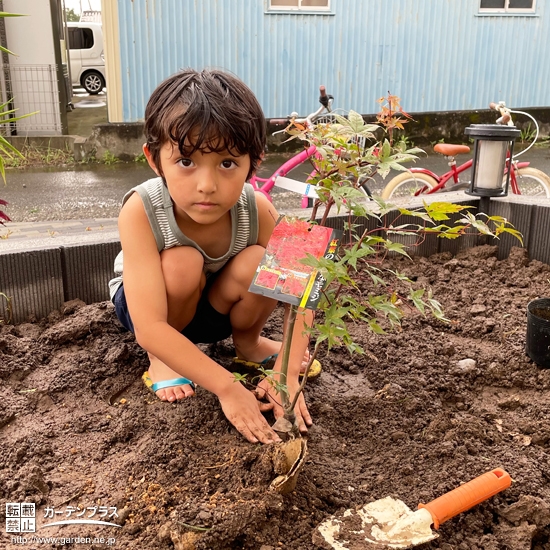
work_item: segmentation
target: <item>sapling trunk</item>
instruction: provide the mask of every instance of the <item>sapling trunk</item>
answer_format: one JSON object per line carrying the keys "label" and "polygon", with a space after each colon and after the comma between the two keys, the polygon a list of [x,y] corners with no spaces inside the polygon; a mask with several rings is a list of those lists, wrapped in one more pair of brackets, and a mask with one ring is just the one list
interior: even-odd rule
{"label": "sapling trunk", "polygon": [[306,384],[308,377],[309,372],[312,365],[317,355],[318,345],[316,345],[313,352],[310,356],[306,369],[303,375],[301,384],[292,400],[290,406],[290,410],[294,410],[300,394],[303,390]]}
{"label": "sapling trunk", "polygon": [[290,422],[293,428],[293,434],[296,429],[296,418],[288,390],[288,369],[293,333],[297,316],[298,306],[290,305],[286,328],[282,346],[281,375],[281,383],[285,385],[285,390],[281,392],[281,402],[284,413],[284,418]]}
{"label": "sapling trunk", "polygon": [[284,419],[289,422],[292,427],[290,432],[295,437],[299,437],[300,433],[296,420],[294,409],[298,401],[300,395],[303,391],[307,381],[309,371],[317,355],[318,345],[311,354],[305,371],[302,377],[302,381],[294,396],[290,396],[287,383],[290,352],[294,330],[298,312],[298,306],[290,305],[288,316],[286,320],[285,333],[282,345],[281,370],[281,382],[286,389],[280,391],[281,397],[281,403],[284,413]]}

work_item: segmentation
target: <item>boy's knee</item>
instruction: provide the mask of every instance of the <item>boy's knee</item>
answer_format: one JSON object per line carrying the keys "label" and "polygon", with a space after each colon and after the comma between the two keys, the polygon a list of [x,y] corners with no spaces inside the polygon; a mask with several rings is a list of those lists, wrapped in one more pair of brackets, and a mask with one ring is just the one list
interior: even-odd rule
{"label": "boy's knee", "polygon": [[265,248],[258,244],[249,246],[239,253],[236,257],[242,257],[245,262],[253,262],[254,271],[256,269],[265,252]]}
{"label": "boy's knee", "polygon": [[197,250],[191,247],[185,246],[181,246],[168,249],[161,252],[161,262],[163,274],[166,282],[173,280],[180,283],[184,280],[199,283],[202,276],[204,264],[204,259],[201,253]]}
{"label": "boy's knee", "polygon": [[249,284],[265,252],[265,248],[259,245],[251,245],[242,251],[233,258],[234,270],[238,277],[243,278],[243,282]]}

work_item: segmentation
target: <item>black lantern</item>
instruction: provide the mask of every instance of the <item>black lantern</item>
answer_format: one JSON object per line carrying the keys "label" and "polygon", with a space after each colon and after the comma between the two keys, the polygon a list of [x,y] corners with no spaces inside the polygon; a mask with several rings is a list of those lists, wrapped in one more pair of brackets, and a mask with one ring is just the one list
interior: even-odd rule
{"label": "black lantern", "polygon": [[[520,131],[516,127],[497,124],[474,124],[465,129],[465,134],[475,140],[471,182],[467,194],[482,197],[502,197],[507,195],[508,189],[514,141],[520,135]],[[504,175],[507,159],[508,161],[508,169],[504,180]]]}

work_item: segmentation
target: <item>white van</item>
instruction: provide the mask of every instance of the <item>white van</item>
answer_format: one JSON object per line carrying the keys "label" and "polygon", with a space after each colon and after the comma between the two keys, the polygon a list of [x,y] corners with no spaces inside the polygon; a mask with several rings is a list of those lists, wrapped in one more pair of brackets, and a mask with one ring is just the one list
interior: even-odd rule
{"label": "white van", "polygon": [[67,22],[71,77],[73,86],[81,86],[90,94],[95,95],[102,91],[106,84],[105,77],[105,64],[104,57],[102,28],[100,23],[90,22]]}

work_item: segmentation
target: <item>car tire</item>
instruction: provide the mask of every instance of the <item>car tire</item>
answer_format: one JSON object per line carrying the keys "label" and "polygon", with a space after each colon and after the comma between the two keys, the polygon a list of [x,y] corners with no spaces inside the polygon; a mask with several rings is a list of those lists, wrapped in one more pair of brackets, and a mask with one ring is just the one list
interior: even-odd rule
{"label": "car tire", "polygon": [[105,85],[105,81],[103,77],[99,72],[95,71],[88,71],[82,76],[81,80],[81,84],[84,89],[91,95],[96,95],[104,89]]}

